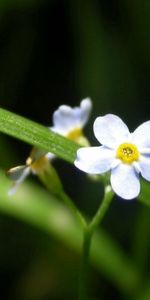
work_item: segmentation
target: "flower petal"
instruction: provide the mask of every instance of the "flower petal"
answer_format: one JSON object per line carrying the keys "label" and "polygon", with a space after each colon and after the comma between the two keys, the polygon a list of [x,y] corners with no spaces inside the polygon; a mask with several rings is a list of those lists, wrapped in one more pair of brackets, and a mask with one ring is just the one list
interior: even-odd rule
{"label": "flower petal", "polygon": [[50,152],[49,151],[46,155],[46,156],[50,161],[54,159],[56,156],[56,155]]}
{"label": "flower petal", "polygon": [[118,146],[118,144],[125,142],[127,142],[130,134],[128,128],[125,124],[118,116],[112,114],[108,114],[102,117],[99,117],[95,120],[94,125],[94,132],[95,136],[101,144],[102,144],[108,147],[113,148],[117,146]]}
{"label": "flower petal", "polygon": [[77,152],[77,158],[74,163],[76,167],[83,171],[88,173],[91,174],[100,174],[108,171],[111,167],[111,165],[114,159],[114,151],[102,146],[98,146],[100,147],[88,147],[80,148]]}
{"label": "flower petal", "polygon": [[112,169],[111,176],[111,182],[112,188],[116,194],[122,198],[129,200],[134,198],[137,197],[140,191],[140,187],[139,176],[135,169],[132,165],[124,164],[120,163],[116,168]]}
{"label": "flower petal", "polygon": [[65,105],[62,105],[54,112],[53,117],[53,122],[54,126],[50,128],[53,130],[53,131],[58,133],[64,135],[74,126],[76,127],[76,120],[75,118],[73,109],[69,106]]}
{"label": "flower petal", "polygon": [[8,173],[9,178],[13,180],[14,182],[13,181],[13,186],[9,189],[8,193],[10,196],[14,194],[17,190],[20,185],[26,178],[30,173],[31,171],[30,167],[28,167],[25,165],[21,166],[18,166],[9,170]]}
{"label": "flower petal", "polygon": [[149,181],[150,181],[150,155],[141,155],[140,161],[138,162],[139,164],[141,174],[143,177],[144,178]]}
{"label": "flower petal", "polygon": [[145,122],[138,127],[137,128],[132,134],[132,139],[133,143],[135,143],[138,147],[143,148],[149,148],[150,150],[150,121],[146,121],[148,122]]}
{"label": "flower petal", "polygon": [[11,180],[15,181],[16,182],[22,182],[28,174],[29,172],[30,174],[30,167],[25,166],[27,165],[22,165],[20,166],[19,166],[12,168],[8,170],[7,174]]}
{"label": "flower petal", "polygon": [[75,128],[83,128],[84,126],[87,122],[88,121],[92,106],[92,102],[91,102],[90,98],[87,98],[82,100],[80,105],[81,106],[72,108],[72,107],[66,105],[62,105],[54,112],[53,117],[53,122],[54,126],[51,129],[56,132],[60,134],[65,135],[71,130]]}
{"label": "flower petal", "polygon": [[92,108],[92,102],[90,98],[86,98],[82,100],[80,106],[81,108],[80,123],[82,127],[82,129],[84,125],[88,122],[89,118]]}

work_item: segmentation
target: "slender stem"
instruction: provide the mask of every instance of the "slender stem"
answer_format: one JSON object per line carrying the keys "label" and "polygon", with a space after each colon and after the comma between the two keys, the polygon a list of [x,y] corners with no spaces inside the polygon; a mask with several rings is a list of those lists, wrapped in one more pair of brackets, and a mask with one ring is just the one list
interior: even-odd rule
{"label": "slender stem", "polygon": [[84,228],[83,241],[83,243],[82,254],[80,270],[79,283],[79,300],[88,300],[88,293],[87,289],[88,283],[88,278],[89,260],[90,252],[91,240],[92,236],[90,231],[88,230],[88,226],[85,230]]}
{"label": "slender stem", "polygon": [[[91,222],[88,223],[82,214],[78,209],[74,203],[64,191],[58,176],[55,170],[51,167],[52,168],[48,168],[46,173],[41,174],[39,177],[50,192],[52,192],[57,195],[60,199],[64,201],[66,204],[71,210],[73,214],[78,220],[83,230],[83,247],[81,263],[79,281],[79,300],[88,300],[88,294],[87,290],[88,282],[88,273],[90,253],[90,250],[92,239],[93,234],[95,230],[102,220],[107,210],[112,199],[113,194],[110,188],[111,187],[106,186],[105,188],[105,192],[104,197],[95,215],[92,219]],[[53,186],[48,183],[50,182],[52,183],[49,179],[52,179],[53,176]]]}
{"label": "slender stem", "polygon": [[108,209],[113,197],[113,193],[110,186],[106,186],[108,187],[105,187],[105,192],[104,197],[96,213],[93,218],[89,224],[90,230],[93,232],[97,227],[100,223],[105,215]]}
{"label": "slender stem", "polygon": [[82,228],[85,228],[86,224],[86,221],[84,217],[80,211],[78,209],[70,197],[64,192],[63,187],[60,180],[58,175],[56,171],[51,164],[49,166],[49,164],[45,167],[47,167],[43,172],[39,172],[38,175],[39,178],[44,185],[49,191],[55,195],[67,205],[70,209],[73,214],[78,220]]}
{"label": "slender stem", "polygon": [[84,230],[83,241],[83,249],[81,263],[80,275],[79,280],[79,300],[88,300],[88,294],[87,290],[88,284],[88,271],[89,267],[90,251],[93,234],[97,227],[99,225],[108,209],[109,206],[111,202],[113,195],[113,193],[110,187],[105,187],[105,192],[104,197],[95,215],[92,219],[90,223],[85,226]]}

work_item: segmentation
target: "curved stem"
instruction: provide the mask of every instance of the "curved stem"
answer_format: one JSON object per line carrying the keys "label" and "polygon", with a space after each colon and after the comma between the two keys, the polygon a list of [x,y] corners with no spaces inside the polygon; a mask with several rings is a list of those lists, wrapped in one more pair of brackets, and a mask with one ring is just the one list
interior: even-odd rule
{"label": "curved stem", "polygon": [[47,164],[45,169],[44,167],[43,171],[38,173],[38,176],[41,181],[47,189],[51,193],[55,195],[61,200],[69,207],[73,214],[78,220],[82,228],[85,228],[86,224],[86,221],[84,217],[80,211],[78,209],[70,197],[64,192],[62,184],[60,179],[55,169],[51,164]]}
{"label": "curved stem", "polygon": [[82,214],[78,209],[74,203],[64,191],[59,178],[56,172],[53,168],[49,166],[45,171],[40,174],[39,173],[39,177],[43,183],[47,188],[49,191],[57,195],[60,199],[64,201],[66,204],[71,210],[73,214],[78,220],[83,230],[83,248],[81,264],[80,270],[79,287],[79,300],[88,300],[88,294],[87,290],[88,282],[88,272],[89,264],[90,250],[92,239],[93,234],[95,230],[102,220],[109,206],[113,196],[113,192],[112,192],[110,187],[109,186],[105,186],[105,192],[104,197],[95,215],[92,219],[91,222],[88,223]]}
{"label": "curved stem", "polygon": [[87,289],[88,285],[88,272],[89,266],[90,250],[93,234],[97,227],[99,225],[108,209],[109,206],[111,202],[113,195],[111,188],[107,186],[106,188],[105,186],[105,192],[104,197],[95,215],[92,219],[90,223],[86,225],[84,229],[82,255],[80,272],[79,283],[79,300],[88,300],[88,293]]}
{"label": "curved stem", "polygon": [[88,226],[84,231],[83,237],[83,241],[82,256],[80,268],[79,285],[79,300],[88,300],[88,296],[87,287],[88,278],[89,260],[90,252],[91,240],[92,236],[90,231],[88,230]]}
{"label": "curved stem", "polygon": [[105,192],[104,197],[96,213],[93,218],[89,224],[90,231],[94,232],[93,231],[95,230],[102,220],[107,211],[112,200],[114,194],[113,193],[110,186],[106,186],[105,188]]}

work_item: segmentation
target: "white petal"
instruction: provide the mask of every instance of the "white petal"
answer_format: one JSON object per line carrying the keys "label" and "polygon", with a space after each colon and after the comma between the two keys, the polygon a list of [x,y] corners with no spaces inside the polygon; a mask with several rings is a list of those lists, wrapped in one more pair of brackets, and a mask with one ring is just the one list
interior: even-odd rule
{"label": "white petal", "polygon": [[128,165],[126,164],[120,163],[116,168],[112,169],[111,176],[111,182],[112,188],[116,194],[122,198],[129,200],[134,198],[137,197],[140,191],[140,187],[139,176],[135,169],[132,165]]}
{"label": "white petal", "polygon": [[8,193],[10,196],[14,194],[17,190],[20,185],[26,178],[30,173],[31,171],[30,167],[23,166],[20,166],[13,168],[8,171],[8,175],[14,182],[13,181],[13,186],[9,189]]}
{"label": "white petal", "polygon": [[142,154],[139,163],[138,161],[139,165],[141,174],[143,177],[144,178],[149,181],[150,181],[150,155],[143,155],[142,157]]}
{"label": "white petal", "polygon": [[77,152],[77,158],[74,163],[76,167],[77,167],[81,170],[90,174],[100,174],[108,171],[111,167],[111,165],[114,159],[114,151],[102,146],[98,146],[100,147],[88,147],[80,148]]}
{"label": "white petal", "polygon": [[135,143],[138,147],[143,148],[149,148],[150,150],[150,121],[146,121],[148,122],[145,122],[138,127],[137,128],[132,134],[132,139],[133,143]]}
{"label": "white petal", "polygon": [[53,116],[53,122],[54,126],[51,129],[56,132],[63,135],[67,134],[70,129],[75,126],[76,128],[76,120],[75,118],[73,109],[69,106],[65,105],[61,105],[54,113]]}
{"label": "white petal", "polygon": [[108,114],[102,117],[99,117],[95,120],[94,125],[94,132],[95,136],[101,144],[102,144],[108,147],[113,148],[119,145],[120,143],[127,142],[129,138],[130,134],[128,128],[125,124],[118,116],[112,114]]}
{"label": "white petal", "polygon": [[92,108],[92,102],[90,98],[86,98],[82,100],[80,105],[81,109],[81,112],[80,123],[82,127],[82,129],[87,122],[88,122],[89,118]]}
{"label": "white petal", "polygon": [[87,122],[88,121],[92,106],[92,102],[91,102],[90,98],[85,98],[87,99],[82,100],[80,105],[81,106],[72,108],[72,107],[66,105],[62,105],[54,112],[53,117],[53,122],[54,126],[51,129],[56,132],[60,134],[65,135],[71,130],[78,127],[82,129]]}
{"label": "white petal", "polygon": [[50,152],[49,151],[46,155],[46,156],[50,161],[54,159],[55,157],[56,159],[56,155]]}
{"label": "white petal", "polygon": [[10,179],[17,182],[18,180],[19,182],[24,180],[24,179],[28,174],[30,168],[25,165],[20,165],[22,166],[19,166],[12,168],[9,170],[8,170],[7,174]]}

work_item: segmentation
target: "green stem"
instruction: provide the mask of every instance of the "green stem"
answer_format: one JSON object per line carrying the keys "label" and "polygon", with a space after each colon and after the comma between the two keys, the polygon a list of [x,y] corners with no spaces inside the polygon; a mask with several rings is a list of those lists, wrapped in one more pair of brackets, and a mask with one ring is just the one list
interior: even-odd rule
{"label": "green stem", "polygon": [[86,224],[86,222],[83,215],[82,214],[78,209],[70,197],[64,192],[62,184],[58,175],[54,167],[50,164],[48,164],[45,169],[38,173],[38,176],[41,181],[47,189],[51,193],[64,202],[70,209],[73,214],[78,220],[82,228],[85,228]]}
{"label": "green stem", "polygon": [[113,193],[110,186],[106,186],[105,188],[105,192],[104,197],[101,204],[100,205],[95,215],[89,224],[90,231],[93,232],[94,232],[94,231],[100,223],[102,220],[108,209],[113,197]]}
{"label": "green stem", "polygon": [[89,260],[90,252],[91,240],[92,236],[90,231],[88,229],[88,225],[86,229],[84,229],[83,242],[82,256],[80,269],[79,284],[79,300],[88,300],[88,296],[87,287],[88,278]]}
{"label": "green stem", "polygon": [[88,223],[82,214],[78,209],[74,203],[64,191],[60,180],[54,168],[51,165],[46,168],[46,170],[39,174],[39,177],[43,183],[47,188],[49,191],[55,194],[69,207],[73,214],[78,220],[83,230],[83,247],[81,263],[80,271],[79,284],[79,300],[88,300],[87,283],[88,285],[88,272],[89,264],[90,250],[92,239],[93,234],[95,230],[102,220],[109,206],[113,196],[113,194],[110,188],[111,187],[109,187],[105,185],[105,192],[104,197],[95,215],[92,219],[91,222]]}
{"label": "green stem", "polygon": [[84,228],[82,256],[81,263],[80,275],[79,280],[79,300],[88,300],[88,294],[87,290],[88,282],[88,273],[89,265],[90,251],[93,234],[97,227],[99,225],[107,211],[113,197],[113,193],[111,189],[109,187],[105,187],[105,192],[104,197],[95,215],[92,219],[90,223],[85,226],[87,227]]}

